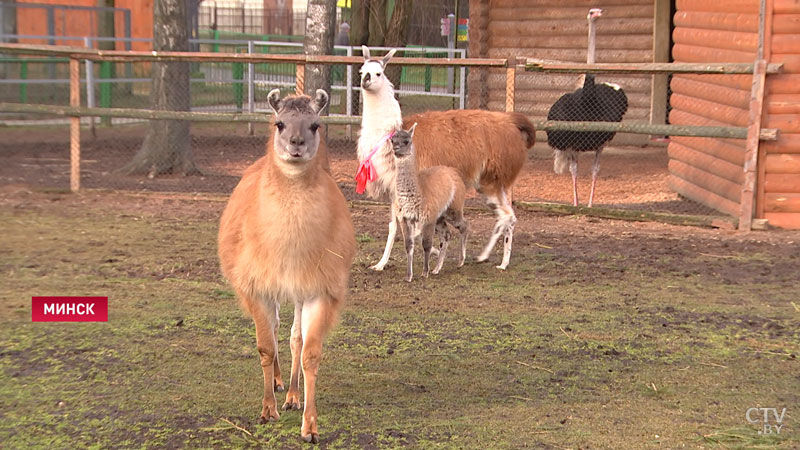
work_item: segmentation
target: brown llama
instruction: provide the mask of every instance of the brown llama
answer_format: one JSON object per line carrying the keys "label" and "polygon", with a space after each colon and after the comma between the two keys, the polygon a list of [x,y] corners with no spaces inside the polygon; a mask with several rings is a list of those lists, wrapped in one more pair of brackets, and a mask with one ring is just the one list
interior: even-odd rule
{"label": "brown llama", "polygon": [[437,264],[432,273],[438,274],[443,264],[450,236],[448,223],[460,231],[460,254],[459,267],[463,266],[466,254],[466,240],[468,225],[463,215],[463,208],[466,194],[464,184],[455,169],[445,166],[436,166],[417,171],[415,160],[415,149],[412,141],[416,123],[408,131],[400,130],[391,138],[397,171],[395,199],[392,206],[395,216],[399,219],[407,255],[407,270],[406,281],[413,281],[413,263],[414,239],[421,234],[424,254],[423,265],[423,276],[428,277],[430,256],[433,244],[434,234],[439,235],[440,246]]}
{"label": "brown llama", "polygon": [[319,441],[315,388],[318,369],[322,355],[322,342],[326,333],[333,325],[344,302],[350,269],[356,250],[354,231],[346,202],[336,183],[326,170],[324,145],[320,140],[318,112],[328,104],[328,94],[318,89],[314,100],[307,96],[292,96],[282,99],[277,88],[267,98],[275,115],[273,125],[275,129],[267,144],[266,154],[247,169],[231,196],[221,219],[219,234],[219,255],[222,271],[231,284],[244,309],[253,317],[256,329],[257,346],[264,377],[264,390],[260,423],[276,421],[279,416],[274,390],[284,390],[278,361],[277,340],[280,302],[292,302],[295,309],[290,341],[292,360],[290,381],[283,410],[300,409],[299,372],[302,366],[305,397],[301,436],[304,441],[315,443]]}
{"label": "brown llama", "polygon": [[[516,217],[511,204],[511,189],[525,161],[528,149],[534,144],[535,132],[533,125],[523,114],[474,110],[431,111],[403,118],[390,81],[383,72],[394,53],[394,49],[382,58],[370,58],[369,48],[362,46],[365,61],[361,68],[361,83],[363,104],[361,134],[358,143],[358,157],[361,167],[373,167],[375,179],[367,179],[366,190],[371,197],[376,198],[388,195],[390,199],[394,199],[396,169],[391,146],[387,141],[390,134],[401,128],[406,129],[417,122],[414,141],[417,153],[416,162],[419,169],[440,165],[455,168],[467,188],[474,188],[485,197],[486,202],[498,217],[490,239],[478,258],[479,262],[486,261],[500,236],[504,235],[504,247],[502,263],[496,267],[504,270],[509,264]],[[380,261],[370,268],[382,271],[389,260],[397,230],[397,220],[393,211],[385,249]]]}

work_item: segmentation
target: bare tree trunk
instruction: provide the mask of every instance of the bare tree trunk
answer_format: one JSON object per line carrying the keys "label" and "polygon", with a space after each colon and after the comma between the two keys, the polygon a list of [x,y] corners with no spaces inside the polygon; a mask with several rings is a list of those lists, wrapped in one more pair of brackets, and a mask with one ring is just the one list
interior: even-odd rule
{"label": "bare tree trunk", "polygon": [[[333,53],[336,13],[336,0],[309,0],[307,9],[306,22],[306,31],[304,39],[304,52],[308,55],[328,55]],[[331,78],[331,65],[306,65],[305,92],[313,97],[317,89],[323,89],[330,94]]]}
{"label": "bare tree trunk", "polygon": [[[131,162],[121,169],[126,174],[147,174],[150,179],[160,174],[177,173],[186,175],[199,174],[192,155],[190,133],[190,122],[174,120],[151,120],[148,132],[140,149]],[[150,97],[151,108],[157,110],[190,111],[189,62],[153,62],[152,67],[152,83]],[[188,51],[187,13],[185,0],[156,0],[154,4],[154,51]]]}

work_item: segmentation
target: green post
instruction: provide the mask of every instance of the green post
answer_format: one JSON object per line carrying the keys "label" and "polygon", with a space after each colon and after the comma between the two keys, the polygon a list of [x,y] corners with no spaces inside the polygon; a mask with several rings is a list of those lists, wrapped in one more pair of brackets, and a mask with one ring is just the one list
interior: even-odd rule
{"label": "green post", "polygon": [[[213,32],[213,37],[214,41],[219,41],[220,36],[219,31],[220,30],[214,29]],[[214,42],[212,49],[213,52],[219,52],[219,44],[218,42]]]}
{"label": "green post", "polygon": [[[27,103],[28,99],[27,92],[27,84],[25,83],[20,84],[19,94],[20,102],[23,103]],[[28,78],[28,63],[25,61],[21,61],[20,72],[20,78],[24,80]]]}
{"label": "green post", "polygon": [[[424,86],[425,92],[430,92],[431,90],[432,77],[433,69],[432,71],[432,66],[428,65],[425,67],[424,82]],[[425,57],[432,57],[432,54],[425,54]]]}
{"label": "green post", "polygon": [[237,109],[240,113],[243,109],[243,87],[244,63],[232,63],[232,77],[234,81],[233,86],[233,91],[234,101]]}
{"label": "green post", "polygon": [[[102,61],[100,64],[100,107],[105,108],[110,108],[112,105],[112,86],[110,82],[112,77],[112,63],[108,61]],[[111,117],[101,117],[101,125],[111,126]]]}

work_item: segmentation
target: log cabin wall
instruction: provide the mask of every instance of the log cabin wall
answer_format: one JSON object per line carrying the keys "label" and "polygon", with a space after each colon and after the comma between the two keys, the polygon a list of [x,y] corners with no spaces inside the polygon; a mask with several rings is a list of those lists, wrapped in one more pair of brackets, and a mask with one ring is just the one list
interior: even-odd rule
{"label": "log cabin wall", "polygon": [[[470,57],[506,58],[512,56],[537,58],[569,62],[587,62],[588,26],[586,16],[590,8],[603,8],[603,16],[596,21],[596,63],[653,62],[654,0],[470,0]],[[536,119],[544,120],[551,105],[561,96],[576,89],[579,76],[572,74],[535,74],[518,72],[516,84],[516,110]],[[506,82],[504,69],[470,73],[470,107],[504,111]],[[612,74],[598,76],[598,82],[612,82],[622,86],[629,98],[629,108],[624,120],[650,123],[651,76],[629,76]],[[618,144],[645,144],[649,138],[644,135],[618,134],[614,142]]]}
{"label": "log cabin wall", "polygon": [[771,225],[793,229],[800,229],[800,0],[768,0],[768,11],[772,10],[772,16],[767,21],[768,26],[767,55],[771,62],[782,62],[784,66],[781,74],[768,76],[766,85],[764,111],[762,118],[762,126],[766,128],[776,128],[780,130],[778,141],[761,143],[760,151],[756,209],[758,216],[768,219]]}
{"label": "log cabin wall", "polygon": [[[800,0],[768,0],[764,56],[771,62],[785,63],[783,74],[767,76],[762,127],[780,129],[778,142],[760,144],[756,216],[768,219],[771,225],[787,228],[800,229],[800,89]],[[677,0],[676,5],[673,57],[676,62],[754,62],[757,53],[759,18],[759,0],[734,0],[723,2],[712,0]],[[733,216],[738,216],[743,176],[745,140],[673,137],[669,146],[670,187],[681,195]],[[671,83],[672,92],[670,120],[672,124],[747,126],[752,77],[748,75],[675,75]]]}

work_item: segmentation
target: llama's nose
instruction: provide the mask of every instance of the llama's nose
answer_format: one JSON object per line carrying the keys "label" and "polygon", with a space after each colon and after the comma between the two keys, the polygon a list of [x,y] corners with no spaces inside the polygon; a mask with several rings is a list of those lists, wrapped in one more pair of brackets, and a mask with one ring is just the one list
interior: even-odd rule
{"label": "llama's nose", "polygon": [[293,145],[298,146],[302,145],[306,142],[302,136],[292,136],[290,139],[290,143]]}
{"label": "llama's nose", "polygon": [[366,88],[369,86],[370,82],[370,74],[366,74],[362,80],[362,88]]}

